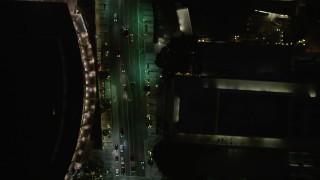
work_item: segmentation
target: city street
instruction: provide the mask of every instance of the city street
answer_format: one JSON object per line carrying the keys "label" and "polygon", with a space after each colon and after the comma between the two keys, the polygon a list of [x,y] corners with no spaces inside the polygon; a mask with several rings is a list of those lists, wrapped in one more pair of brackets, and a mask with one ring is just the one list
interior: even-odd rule
{"label": "city street", "polygon": [[[154,93],[147,97],[144,87],[148,84],[151,88],[153,93],[155,85],[158,76],[154,60],[153,44],[151,35],[147,35],[146,30],[149,30],[148,34],[152,34],[153,28],[147,29],[144,22],[148,19],[147,23],[152,24],[152,16],[151,1],[147,4],[138,2],[137,0],[131,1],[120,0],[116,1],[101,0],[96,3],[96,32],[98,52],[101,64],[105,64],[110,73],[110,78],[106,79],[100,79],[101,89],[105,89],[103,96],[100,93],[100,97],[111,101],[111,105],[110,115],[102,116],[102,129],[108,129],[107,125],[111,125],[111,138],[103,137],[105,146],[102,148],[108,152],[106,157],[107,161],[111,159],[114,161],[106,164],[111,164],[111,170],[114,176],[150,176],[151,173],[145,171],[150,170],[146,162],[148,161],[147,152],[150,148],[150,143],[148,140],[148,134],[150,130],[155,134],[155,126],[149,128],[146,126],[147,114],[152,118],[149,120],[155,120],[155,110],[154,106],[156,102]],[[153,68],[152,73],[147,72],[149,68]],[[116,145],[118,145],[118,149],[114,150]],[[147,16],[142,14],[150,14]],[[148,100],[151,96],[152,100]],[[145,7],[145,12],[142,7]],[[102,48],[104,46],[108,47]]]}

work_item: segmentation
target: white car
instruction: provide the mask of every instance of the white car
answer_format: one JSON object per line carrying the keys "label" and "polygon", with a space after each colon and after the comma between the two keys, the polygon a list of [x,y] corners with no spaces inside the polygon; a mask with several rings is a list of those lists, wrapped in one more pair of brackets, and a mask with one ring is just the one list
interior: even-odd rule
{"label": "white car", "polygon": [[121,153],[125,151],[124,150],[123,145],[120,145],[120,151]]}
{"label": "white car", "polygon": [[131,32],[129,36],[130,42],[134,42],[133,34]]}
{"label": "white car", "polygon": [[125,66],[122,62],[121,64],[121,72],[124,73],[125,73]]}
{"label": "white car", "polygon": [[114,13],[114,22],[117,22],[118,18],[117,13]]}
{"label": "white car", "polygon": [[119,169],[116,169],[116,176],[119,176]]}
{"label": "white car", "polygon": [[125,164],[124,161],[124,157],[121,157],[121,162],[120,162],[123,166]]}

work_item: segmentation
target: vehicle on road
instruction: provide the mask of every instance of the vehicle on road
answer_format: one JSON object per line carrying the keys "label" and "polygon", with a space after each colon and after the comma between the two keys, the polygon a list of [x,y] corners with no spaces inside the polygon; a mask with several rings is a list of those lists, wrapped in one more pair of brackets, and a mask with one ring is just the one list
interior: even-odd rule
{"label": "vehicle on road", "polygon": [[134,154],[132,152],[130,156],[130,161],[133,162],[134,162]]}
{"label": "vehicle on road", "polygon": [[123,33],[125,38],[129,38],[129,31],[128,27],[125,27],[123,31]]}
{"label": "vehicle on road", "polygon": [[122,62],[121,64],[121,72],[124,73],[125,73],[125,66]]}
{"label": "vehicle on road", "polygon": [[126,84],[123,84],[123,90],[126,91],[128,90],[128,88]]}
{"label": "vehicle on road", "polygon": [[[122,128],[120,128],[120,137],[123,137],[124,135],[124,129]],[[123,145],[120,145],[120,149],[121,147]]]}
{"label": "vehicle on road", "polygon": [[123,157],[122,156],[121,165],[121,174],[124,175],[125,175],[125,165]]}
{"label": "vehicle on road", "polygon": [[131,165],[131,171],[134,172],[135,172],[135,165]]}
{"label": "vehicle on road", "polygon": [[121,168],[121,174],[124,175],[125,175],[125,167],[123,165]]}
{"label": "vehicle on road", "polygon": [[131,89],[135,89],[135,82],[131,81],[133,82],[130,82],[130,87]]}
{"label": "vehicle on road", "polygon": [[121,54],[120,56],[120,49],[116,49],[115,51],[116,53],[116,57],[119,58],[120,58]]}
{"label": "vehicle on road", "polygon": [[131,43],[134,42],[133,34],[131,33],[130,32],[129,39]]}
{"label": "vehicle on road", "polygon": [[114,13],[114,22],[117,22],[118,21],[118,17],[117,13]]}
{"label": "vehicle on road", "polygon": [[149,84],[148,84],[144,86],[144,90],[147,96],[148,95],[150,94],[150,91],[151,89]]}
{"label": "vehicle on road", "polygon": [[124,152],[124,148],[123,145],[120,145],[120,152],[123,153]]}
{"label": "vehicle on road", "polygon": [[121,165],[124,165],[125,164],[124,159],[124,157],[121,157],[121,163],[120,161]]}

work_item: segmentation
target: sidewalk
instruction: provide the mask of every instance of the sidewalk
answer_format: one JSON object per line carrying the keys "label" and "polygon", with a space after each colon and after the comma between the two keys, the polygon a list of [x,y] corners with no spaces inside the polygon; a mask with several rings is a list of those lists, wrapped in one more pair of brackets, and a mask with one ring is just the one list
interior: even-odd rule
{"label": "sidewalk", "polygon": [[[100,162],[101,166],[105,168],[101,171],[103,171],[104,179],[112,179],[115,174],[115,163],[113,151],[114,150],[114,146],[112,134],[112,107],[101,113],[101,118],[102,140],[102,150],[94,150],[92,153],[92,157],[96,162]],[[95,6],[96,12],[96,33],[97,53],[98,57],[97,62],[101,64],[103,60],[104,61],[108,61],[108,57],[106,56],[106,52],[103,52],[102,46],[105,45],[105,42],[108,42],[108,33],[110,29],[109,23],[110,19],[108,14],[110,5],[110,0],[96,0]],[[103,79],[99,78],[99,89],[101,92],[100,97],[99,97],[101,101],[112,101],[111,92],[111,85],[110,78]],[[104,68],[109,69],[109,66]]]}
{"label": "sidewalk", "polygon": [[153,37],[154,30],[153,23],[153,12],[152,5],[150,0],[139,0],[138,5],[139,3],[139,21],[138,25],[140,30],[139,35],[143,40],[140,44],[139,49],[143,49],[142,59],[145,65],[142,69],[145,79],[150,86],[150,94],[145,98],[146,108],[147,112],[146,113],[150,115],[150,120],[152,124],[148,129],[148,138],[144,143],[146,155],[145,158],[145,167],[146,177],[153,179],[162,180],[161,174],[158,169],[155,163],[151,166],[148,164],[148,160],[152,159],[150,153],[153,149],[153,146],[158,142],[160,137],[156,132],[156,123],[157,119],[156,114],[157,98],[156,94],[157,94],[158,81],[160,77],[160,72],[159,68],[155,64],[155,57],[156,53],[154,48]]}

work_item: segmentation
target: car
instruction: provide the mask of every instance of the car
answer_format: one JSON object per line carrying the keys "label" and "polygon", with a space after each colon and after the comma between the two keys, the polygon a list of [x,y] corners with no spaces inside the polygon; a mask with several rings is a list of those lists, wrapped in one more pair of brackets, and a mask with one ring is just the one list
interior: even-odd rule
{"label": "car", "polygon": [[144,89],[145,93],[147,96],[150,95],[150,91],[151,89],[149,84],[148,84],[144,86]]}
{"label": "car", "polygon": [[116,57],[119,58],[120,58],[121,54],[120,56],[120,50],[118,49],[115,50],[116,54]]}
{"label": "car", "polygon": [[117,13],[114,13],[114,22],[117,22],[118,21],[118,17]]}
{"label": "car", "polygon": [[127,38],[129,37],[129,29],[126,27],[125,26],[123,33],[124,33],[124,37]]}
{"label": "car", "polygon": [[124,148],[123,145],[120,145],[120,152],[123,153],[124,152]]}
{"label": "car", "polygon": [[124,73],[125,73],[125,66],[122,62],[121,64],[121,72]]}
{"label": "car", "polygon": [[121,157],[121,165],[124,165],[125,164],[124,159],[124,157]]}
{"label": "car", "polygon": [[133,89],[135,88],[135,82],[130,82],[130,86],[132,90]]}
{"label": "car", "polygon": [[118,150],[118,144],[115,144],[115,150]]}
{"label": "car", "polygon": [[128,90],[128,88],[126,84],[123,84],[123,90],[126,91]]}
{"label": "car", "polygon": [[151,89],[149,84],[148,84],[144,86],[144,91],[146,92],[150,92]]}
{"label": "car", "polygon": [[140,162],[141,166],[141,170],[142,168],[144,171],[145,167],[145,162],[143,161]]}
{"label": "car", "polygon": [[116,169],[116,176],[119,176],[119,169]]}
{"label": "car", "polygon": [[131,167],[131,171],[134,172],[135,172],[135,165],[132,165]]}
{"label": "car", "polygon": [[106,51],[109,51],[109,46],[107,42],[105,41],[104,45],[106,45],[104,47]]}
{"label": "car", "polygon": [[115,156],[115,161],[118,162],[119,161],[119,157],[117,156]]}
{"label": "car", "polygon": [[146,120],[145,125],[147,126],[145,127],[151,128],[152,126],[152,121],[150,120]]}
{"label": "car", "polygon": [[130,161],[133,162],[134,162],[134,154],[132,152],[130,156]]}
{"label": "car", "polygon": [[125,175],[125,164],[124,163],[122,164],[121,162],[121,174],[124,175]]}
{"label": "car", "polygon": [[103,129],[103,131],[102,132],[104,136],[108,136],[110,133],[111,132],[107,129]]}
{"label": "car", "polygon": [[[124,129],[122,128],[120,128],[120,137],[123,137],[124,135]],[[121,145],[120,146],[121,148]]]}
{"label": "car", "polygon": [[125,167],[121,167],[121,174],[124,175],[125,175]]}
{"label": "car", "polygon": [[105,44],[105,56],[108,57],[109,53],[109,47],[106,41]]}
{"label": "car", "polygon": [[112,106],[111,101],[112,100],[109,100],[107,99],[105,103],[105,107],[106,109],[111,110],[111,104]]}
{"label": "car", "polygon": [[133,34],[131,33],[130,32],[129,38],[130,42],[134,42]]}

